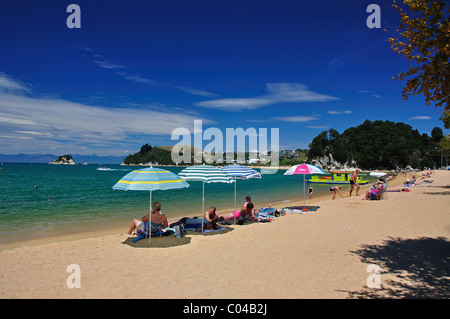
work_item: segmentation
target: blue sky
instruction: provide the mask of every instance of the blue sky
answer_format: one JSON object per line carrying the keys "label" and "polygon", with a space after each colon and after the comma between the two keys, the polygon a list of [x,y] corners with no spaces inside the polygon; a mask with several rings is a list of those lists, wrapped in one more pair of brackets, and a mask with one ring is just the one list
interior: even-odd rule
{"label": "blue sky", "polygon": [[[391,79],[409,67],[408,61],[392,52],[387,40],[398,24],[398,18],[389,1],[302,1],[298,0],[254,1],[171,1],[113,1],[48,1],[0,0],[0,154],[30,153],[124,155],[138,151],[142,144],[173,145],[178,143],[170,138],[173,129],[183,127],[193,131],[194,120],[203,120],[203,130],[213,126],[225,132],[225,128],[279,128],[280,149],[305,148],[320,131],[334,128],[340,132],[369,120],[387,120],[407,123],[420,132],[430,134],[433,127],[442,125],[439,119],[439,109],[425,105],[423,96],[415,96],[404,102],[401,92],[405,83]],[[377,3],[381,9],[381,29],[371,29],[366,26],[367,5]],[[73,2],[81,7],[81,29],[68,29],[66,7]]]}

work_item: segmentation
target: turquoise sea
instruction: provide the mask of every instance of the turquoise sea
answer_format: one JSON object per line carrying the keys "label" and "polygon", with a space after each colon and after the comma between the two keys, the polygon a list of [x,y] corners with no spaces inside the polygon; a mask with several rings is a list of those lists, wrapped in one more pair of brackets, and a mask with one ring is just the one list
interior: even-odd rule
{"label": "turquoise sea", "polygon": [[[141,168],[116,165],[104,165],[111,170],[100,171],[97,164],[71,166],[42,164],[3,163],[0,167],[0,243],[4,243],[54,235],[67,234],[113,227],[123,227],[125,232],[133,219],[143,217],[149,210],[149,191],[129,191],[113,190],[112,187],[119,179],[132,170]],[[257,207],[273,203],[286,202],[287,207],[290,199],[303,200],[303,175],[283,176],[284,170],[280,170],[273,174],[264,174],[262,179],[237,180],[237,206],[242,206],[246,195],[251,195],[253,201]],[[161,201],[163,213],[173,220],[186,216],[201,215],[202,182],[190,182],[190,188],[152,192],[152,201]],[[230,212],[234,206],[234,184],[211,183],[205,185],[205,209],[213,205],[220,211],[225,210]],[[328,192],[329,186],[314,184],[314,195]],[[180,173],[182,167],[164,167],[175,173]]]}

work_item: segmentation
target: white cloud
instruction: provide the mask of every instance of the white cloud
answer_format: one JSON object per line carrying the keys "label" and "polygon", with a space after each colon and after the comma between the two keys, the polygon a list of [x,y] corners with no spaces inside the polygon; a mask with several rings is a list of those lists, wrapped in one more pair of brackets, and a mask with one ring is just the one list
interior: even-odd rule
{"label": "white cloud", "polygon": [[429,116],[417,116],[409,118],[409,120],[429,120],[432,118]]}
{"label": "white cloud", "polygon": [[351,114],[353,112],[349,110],[344,110],[346,111],[329,111],[326,113],[333,115]]}
{"label": "white cloud", "polygon": [[0,72],[0,92],[8,92],[23,93],[30,92],[31,90],[28,85],[25,84],[13,79],[6,74],[2,72]]}
{"label": "white cloud", "polygon": [[[157,81],[157,80],[147,78],[137,74],[133,74],[129,72],[120,71],[116,71],[115,74],[119,75],[126,80],[135,82],[140,84],[154,86],[165,86],[185,92],[192,95],[207,97],[216,97],[217,95],[213,93],[202,90],[183,86],[179,86]],[[98,66],[105,69],[113,70],[128,69],[126,65],[118,64],[105,58],[101,55],[96,53],[93,49],[85,47],[74,45],[69,45],[72,47],[79,50],[83,50],[83,55],[94,62]]]}
{"label": "white cloud", "polygon": [[94,60],[94,63],[103,68],[108,69],[121,69],[126,68],[125,66],[113,63],[108,61],[102,60]]}
{"label": "white cloud", "polygon": [[226,99],[218,99],[209,101],[205,101],[196,103],[196,106],[215,109],[220,109],[232,111],[236,111],[256,109],[260,108],[260,107],[272,104],[273,102],[272,100],[263,98],[228,98]]}
{"label": "white cloud", "polygon": [[261,96],[245,98],[230,98],[210,100],[196,103],[195,105],[206,108],[219,109],[229,111],[237,111],[257,109],[269,105],[277,103],[308,102],[321,102],[335,100],[339,98],[314,92],[308,89],[305,85],[296,83],[267,83],[266,88],[269,94]]}
{"label": "white cloud", "polygon": [[154,86],[161,86],[166,84],[162,83],[161,83],[151,79],[144,78],[138,75],[134,75],[124,72],[114,72],[118,75],[122,76],[124,79],[132,81],[137,83]]}
{"label": "white cloud", "polygon": [[315,120],[317,120],[320,118],[313,116],[292,116],[288,117],[276,117],[272,119],[274,120],[286,122],[291,122],[295,123],[300,122],[307,122]]}
{"label": "white cloud", "polygon": [[[64,148],[71,152],[95,153],[95,144],[110,148],[110,152],[119,152],[117,145],[121,145],[120,152],[130,146],[125,146],[135,142],[136,137],[148,140],[148,136],[164,136],[168,138],[175,128],[184,127],[192,131],[194,120],[202,120],[206,125],[213,122],[193,114],[188,114],[178,111],[172,112],[166,108],[155,110],[141,107],[109,108],[93,105],[78,103],[54,97],[38,97],[21,94],[20,87],[13,86],[17,92],[0,91],[0,148],[4,152],[22,147],[21,151],[31,150],[37,152],[47,151],[53,148],[60,149]],[[19,140],[33,140],[33,144],[20,144]],[[14,83],[12,80],[7,83]]]}
{"label": "white cloud", "polygon": [[383,97],[379,95],[374,93],[374,92],[367,90],[361,90],[357,92],[359,93],[366,94],[371,94],[369,95],[376,98],[380,98]]}

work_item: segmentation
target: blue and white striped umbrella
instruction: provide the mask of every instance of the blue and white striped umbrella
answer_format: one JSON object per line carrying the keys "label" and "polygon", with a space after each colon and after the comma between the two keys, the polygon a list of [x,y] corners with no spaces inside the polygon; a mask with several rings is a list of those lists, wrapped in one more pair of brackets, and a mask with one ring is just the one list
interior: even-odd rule
{"label": "blue and white striped umbrella", "polygon": [[157,190],[164,190],[180,188],[184,188],[190,185],[187,183],[176,174],[167,170],[157,168],[149,167],[151,168],[146,168],[132,171],[120,179],[113,187],[113,189],[126,190],[146,190],[150,191]]}
{"label": "blue and white striped umbrella", "polygon": [[[157,190],[165,190],[183,188],[189,187],[189,184],[187,183],[176,174],[167,170],[151,167],[132,171],[127,174],[118,181],[112,188],[116,190],[144,190],[150,192],[150,214],[152,207],[152,191]],[[149,236],[149,246],[151,243],[151,236]]]}
{"label": "blue and white striped umbrella", "polygon": [[[197,165],[188,167],[183,170],[177,175],[187,181],[199,181],[203,182],[202,201],[202,211],[201,215],[203,220],[204,212],[204,183],[230,183],[234,182],[230,175],[218,167],[202,164],[204,165]],[[202,223],[202,233],[203,231],[203,221]]]}
{"label": "blue and white striped umbrella", "polygon": [[[247,179],[256,178],[260,179],[262,178],[261,174],[257,171],[249,167],[244,166],[235,164],[231,165],[228,165],[221,168],[225,171],[235,179],[234,205],[236,212],[236,179],[241,179],[245,180]],[[235,223],[235,219],[234,217],[234,221]]]}
{"label": "blue and white striped umbrella", "polygon": [[228,174],[236,179],[240,179],[261,178],[261,174],[257,171],[249,167],[244,166],[235,164],[233,165],[229,165],[222,167],[222,170],[226,171]]}

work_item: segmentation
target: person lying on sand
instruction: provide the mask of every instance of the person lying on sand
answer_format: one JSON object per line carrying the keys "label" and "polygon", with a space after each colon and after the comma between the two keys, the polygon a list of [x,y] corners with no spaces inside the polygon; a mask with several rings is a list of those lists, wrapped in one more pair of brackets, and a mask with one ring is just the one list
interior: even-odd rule
{"label": "person lying on sand", "polygon": [[410,190],[408,188],[404,187],[392,187],[385,190],[388,192],[409,192]]}

